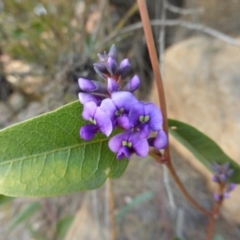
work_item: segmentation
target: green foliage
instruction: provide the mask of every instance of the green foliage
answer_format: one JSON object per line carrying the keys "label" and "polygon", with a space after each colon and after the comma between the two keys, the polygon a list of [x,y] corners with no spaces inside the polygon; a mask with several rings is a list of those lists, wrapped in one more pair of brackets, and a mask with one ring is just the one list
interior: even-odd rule
{"label": "green foliage", "polygon": [[13,229],[20,223],[27,220],[30,217],[40,208],[40,203],[38,202],[35,202],[31,203],[25,208],[16,215],[14,217],[9,224],[9,225],[8,229],[11,230]]}
{"label": "green foliage", "polygon": [[229,162],[234,170],[234,173],[230,180],[235,183],[240,183],[240,166],[223,152],[223,150],[211,139],[204,134],[193,127],[185,123],[176,120],[168,119],[169,126],[169,130],[172,135],[192,153],[193,153],[196,158],[209,169],[211,170],[211,164],[215,162],[222,164]]}
{"label": "green foliage", "polygon": [[137,196],[128,204],[122,208],[121,208],[116,217],[116,219],[118,222],[130,211],[135,207],[137,207],[139,205],[152,199],[154,195],[152,192],[148,192],[141,194]]}
{"label": "green foliage", "polygon": [[2,195],[0,195],[0,206],[5,204],[11,202],[14,198]]}
{"label": "green foliage", "polygon": [[115,155],[108,148],[108,138],[101,134],[97,135],[92,141],[85,141],[79,138],[79,128],[86,123],[81,119],[82,105],[77,101],[54,111],[29,120],[12,126],[0,131],[0,193],[11,196],[51,196],[65,194],[98,188],[106,181],[107,177],[112,178],[116,178],[121,176],[127,166],[128,162],[126,159],[117,162]]}
{"label": "green foliage", "polygon": [[57,228],[56,226],[58,238],[59,240],[64,239],[65,236],[74,219],[74,216],[67,216],[61,219],[57,222]]}

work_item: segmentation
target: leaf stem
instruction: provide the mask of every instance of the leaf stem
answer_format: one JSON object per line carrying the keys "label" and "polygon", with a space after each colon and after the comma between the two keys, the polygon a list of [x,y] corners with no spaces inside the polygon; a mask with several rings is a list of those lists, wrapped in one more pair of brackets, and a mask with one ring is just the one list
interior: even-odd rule
{"label": "leaf stem", "polygon": [[[165,96],[162,79],[159,67],[159,63],[154,42],[152,31],[150,23],[149,17],[145,0],[137,0],[140,14],[141,16],[143,27],[144,32],[148,49],[153,70],[157,89],[159,102],[163,117],[163,129],[168,136],[167,110],[166,105]],[[164,155],[162,157],[155,154],[155,160],[159,163],[165,163],[173,178],[176,183],[189,202],[194,206],[200,211],[207,216],[212,214],[198,204],[191,196],[187,191],[177,175],[175,171],[171,162],[169,143],[168,144],[164,151]]]}
{"label": "leaf stem", "polygon": [[206,240],[212,240],[213,238],[214,228],[215,224],[215,220],[213,215],[210,215],[208,219],[210,220],[208,220],[208,224],[207,235]]}

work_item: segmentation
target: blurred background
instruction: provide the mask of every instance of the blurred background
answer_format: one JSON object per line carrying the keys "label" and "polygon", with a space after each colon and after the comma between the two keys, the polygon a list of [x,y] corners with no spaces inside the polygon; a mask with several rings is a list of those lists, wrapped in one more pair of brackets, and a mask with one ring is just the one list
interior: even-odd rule
{"label": "blurred background", "polygon": [[[63,105],[76,100],[79,90],[77,82],[79,77],[98,79],[91,65],[97,61],[97,53],[109,50],[112,44],[116,44],[119,59],[129,58],[132,68],[128,75],[138,74],[141,79],[141,87],[137,94],[139,98],[146,100],[150,99],[157,103],[157,97],[153,83],[153,76],[139,15],[136,1],[108,0],[0,0],[0,129],[57,108]],[[147,2],[166,90],[169,116],[186,122],[193,125],[209,135],[236,161],[240,161],[240,103],[240,23],[239,18],[240,0],[148,0]],[[0,196],[0,240],[25,240],[32,239],[61,240],[110,239],[109,220],[109,198],[114,197],[114,212],[116,233],[119,240],[128,240],[182,239],[204,239],[208,220],[200,213],[189,205],[168,176],[166,170],[148,158],[141,160],[133,157],[123,177],[112,181],[112,191],[109,183],[97,190],[65,196],[41,199],[29,198],[13,198]],[[192,195],[196,196],[200,204],[209,209],[212,204],[212,194],[208,187],[208,182],[205,172],[193,163],[190,157],[173,142],[172,147],[172,156],[179,175]],[[240,240],[239,213],[240,191],[236,193],[223,211],[221,218],[217,222],[215,240]]]}

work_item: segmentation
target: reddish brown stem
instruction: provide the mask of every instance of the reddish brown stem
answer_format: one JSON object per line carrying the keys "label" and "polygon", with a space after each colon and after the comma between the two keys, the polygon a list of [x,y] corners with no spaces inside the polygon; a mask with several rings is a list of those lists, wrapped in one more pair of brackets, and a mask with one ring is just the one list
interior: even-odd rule
{"label": "reddish brown stem", "polygon": [[209,212],[195,201],[187,191],[186,189],[180,180],[175,171],[172,165],[171,161],[169,161],[165,163],[172,177],[179,188],[190,203],[201,212],[205,215],[207,216],[211,216],[212,215],[211,212]]}
{"label": "reddish brown stem", "polygon": [[213,238],[214,230],[215,220],[213,214],[209,216],[208,225],[207,236],[206,240],[212,240]]}
{"label": "reddish brown stem", "polygon": [[[161,74],[159,68],[158,59],[155,46],[151,27],[149,18],[148,14],[145,0],[137,0],[140,14],[141,16],[143,27],[144,32],[148,49],[152,66],[155,78],[157,89],[158,94],[159,102],[163,117],[163,129],[168,136],[167,110],[164,91]],[[170,159],[169,149],[168,145],[165,150],[164,155],[166,160]]]}
{"label": "reddish brown stem", "polygon": [[[147,9],[145,0],[137,0],[140,14],[141,16],[143,27],[144,32],[148,49],[153,70],[158,94],[159,102],[163,117],[163,129],[168,137],[168,130],[167,113],[165,97],[162,79],[159,67],[157,55],[155,46],[151,27]],[[180,189],[191,204],[204,214],[208,216],[212,214],[202,207],[191,197],[178,177],[173,167],[171,162],[169,144],[168,144],[164,151],[163,157],[155,155],[155,158],[157,162],[166,164],[173,178]]]}

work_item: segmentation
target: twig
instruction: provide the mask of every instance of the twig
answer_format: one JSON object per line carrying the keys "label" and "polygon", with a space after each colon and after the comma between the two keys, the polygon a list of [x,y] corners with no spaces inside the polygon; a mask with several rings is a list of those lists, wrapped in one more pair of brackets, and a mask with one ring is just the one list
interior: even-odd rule
{"label": "twig", "polygon": [[[163,87],[162,79],[160,71],[158,64],[158,60],[154,43],[154,41],[147,9],[145,0],[137,0],[141,17],[147,45],[153,70],[158,94],[159,104],[162,112],[163,118],[163,129],[168,137],[168,131],[167,112],[165,99],[165,95]],[[170,160],[170,156],[169,145],[168,143],[165,149],[164,153],[164,157],[166,161]]]}
{"label": "twig", "polygon": [[164,166],[163,169],[163,178],[164,182],[168,197],[170,206],[172,211],[174,211],[176,208],[176,206],[173,195],[170,184],[169,183],[169,177],[167,169]]}
{"label": "twig", "polygon": [[117,239],[116,230],[115,220],[114,213],[114,199],[113,192],[112,183],[110,179],[107,179],[106,184],[106,188],[108,207],[108,219],[109,219],[108,223],[109,227],[110,235],[109,239],[111,240],[115,240]]}
{"label": "twig", "polygon": [[181,239],[183,238],[182,233],[184,221],[184,210],[180,209],[178,211],[176,229],[176,236],[180,238]]}
{"label": "twig", "polygon": [[164,177],[163,174],[163,170],[164,166],[162,165],[161,164],[161,168],[158,168],[158,172],[159,181],[158,188],[159,198],[158,196],[159,202],[159,207],[161,219],[160,217],[160,223],[162,230],[163,233],[162,234],[161,239],[170,239],[170,233],[168,221],[169,219],[166,209],[164,206],[165,204],[164,191],[162,181]]}
{"label": "twig", "polygon": [[121,18],[116,27],[115,26],[116,31],[122,28],[123,28],[124,25],[127,21],[138,9],[138,6],[135,2],[127,11],[123,17]]}
{"label": "twig", "polygon": [[204,12],[204,8],[203,7],[192,9],[185,9],[177,7],[173,5],[167,1],[166,1],[165,5],[166,7],[169,11],[183,15],[187,15],[191,14],[202,13]]}
{"label": "twig", "polygon": [[97,190],[94,190],[91,192],[92,198],[93,215],[96,223],[96,227],[98,235],[100,235],[100,225],[99,220],[98,205]]}
{"label": "twig", "polygon": [[[159,62],[160,63],[159,65],[161,72],[163,75],[164,77],[163,68],[164,58],[165,42],[165,31],[166,29],[165,24],[162,24],[160,29],[159,40],[159,57],[160,55]],[[166,2],[167,4],[166,0],[162,0],[161,18],[161,21],[164,23],[166,19]]]}
{"label": "twig", "polygon": [[210,215],[208,219],[208,227],[206,240],[211,240],[213,239],[214,229],[215,224],[215,220],[213,215]]}
{"label": "twig", "polygon": [[[163,25],[171,27],[175,26],[179,26],[198,31],[202,32],[218,39],[231,45],[238,47],[240,47],[240,41],[233,38],[221,32],[209,27],[199,24],[191,23],[186,21],[180,20],[166,20],[163,22],[160,20],[152,20],[151,23],[152,26],[159,26]],[[143,24],[140,22],[128,26],[122,29],[118,32],[113,34],[111,34],[104,39],[100,44],[96,46],[96,50],[100,48],[108,42],[117,37],[120,35],[132,32],[133,31],[143,28]]]}
{"label": "twig", "polygon": [[195,201],[195,199],[193,199],[184,186],[177,175],[174,168],[173,167],[171,161],[166,162],[166,164],[169,171],[175,182],[184,195],[191,204],[206,216],[210,216],[211,214],[211,212],[209,212]]}
{"label": "twig", "polygon": [[103,20],[102,22],[104,11],[104,10],[106,7],[106,2],[107,4],[106,0],[101,0],[100,4],[99,5],[99,9],[101,14],[96,27],[95,28],[93,33],[92,34],[92,42],[95,42],[99,34],[101,27]]}
{"label": "twig", "polygon": [[[148,14],[146,5],[145,0],[137,0],[142,21],[144,33],[145,35],[148,49],[153,70],[155,78],[160,106],[162,111],[163,119],[163,129],[167,135],[168,137],[168,130],[167,113],[166,106],[165,97],[162,80],[160,70],[158,66],[158,60],[154,43],[151,27]],[[209,216],[210,213],[195,201],[187,191],[177,175],[173,167],[171,162],[169,144],[168,144],[164,151],[164,155],[163,157],[155,158],[156,161],[160,163],[165,163],[173,178],[178,186],[189,202],[205,215]]]}

